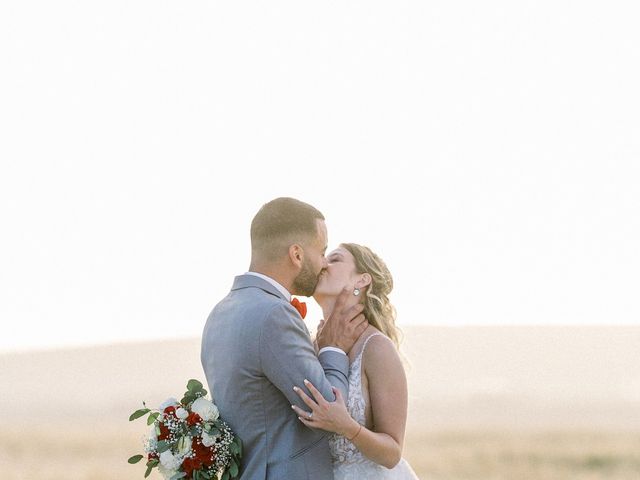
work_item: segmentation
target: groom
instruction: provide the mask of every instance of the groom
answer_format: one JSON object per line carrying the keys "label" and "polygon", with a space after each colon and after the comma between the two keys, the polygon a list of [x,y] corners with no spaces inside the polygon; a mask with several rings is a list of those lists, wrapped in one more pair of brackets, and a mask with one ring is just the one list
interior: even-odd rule
{"label": "groom", "polygon": [[304,378],[310,380],[328,401],[335,401],[332,385],[339,389],[346,400],[348,393],[348,351],[367,326],[360,303],[345,311],[343,307],[349,292],[343,292],[333,312],[325,322],[317,337],[319,352],[317,356],[303,319],[307,309],[296,300],[291,304],[291,295],[311,296],[326,264],[327,232],[323,215],[312,206],[291,198],[278,198],[262,206],[251,223],[251,264],[248,272],[236,277],[230,293],[217,304],[209,316],[203,332],[201,360],[212,395],[223,417],[244,443],[244,454],[240,476],[241,480],[331,480],[333,476],[327,432],[308,428],[299,421],[291,405],[307,408],[293,390],[294,385],[302,386]]}

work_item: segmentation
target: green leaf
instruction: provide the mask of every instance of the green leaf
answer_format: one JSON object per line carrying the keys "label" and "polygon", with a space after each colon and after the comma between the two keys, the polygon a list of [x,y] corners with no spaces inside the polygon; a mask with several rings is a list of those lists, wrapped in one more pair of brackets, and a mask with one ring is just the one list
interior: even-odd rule
{"label": "green leaf", "polygon": [[190,392],[194,392],[198,390],[202,389],[203,385],[200,381],[194,379],[190,379],[187,384],[187,388]]}
{"label": "green leaf", "polygon": [[229,480],[230,476],[229,477],[229,472],[227,471],[226,470],[222,476],[221,480]]}
{"label": "green leaf", "polygon": [[230,444],[229,448],[231,453],[236,455],[240,453],[240,449],[238,445],[234,442]]}
{"label": "green leaf", "polygon": [[139,462],[143,457],[144,456],[139,454],[133,456],[128,459],[128,463],[133,464],[135,464]]}
{"label": "green leaf", "polygon": [[229,471],[229,472],[232,477],[236,477],[237,476],[239,472],[237,464],[232,459],[231,464]]}
{"label": "green leaf", "polygon": [[159,464],[159,460],[157,459],[152,459],[148,461],[146,465],[149,466],[154,467],[158,465]]}
{"label": "green leaf", "polygon": [[154,421],[156,421],[158,417],[160,414],[159,412],[155,412],[155,413],[150,414],[147,420],[147,425],[151,425]]}
{"label": "green leaf", "polygon": [[129,421],[132,421],[136,419],[141,417],[147,413],[150,412],[150,409],[146,408],[137,410],[129,417]]}
{"label": "green leaf", "polygon": [[170,480],[177,480],[186,476],[186,472],[178,472],[172,476]]}
{"label": "green leaf", "polygon": [[187,405],[192,402],[196,400],[196,399],[195,395],[190,392],[187,392],[183,398],[182,397],[181,403],[186,406]]}
{"label": "green leaf", "polygon": [[234,441],[236,442],[239,448],[239,455],[242,456],[243,454],[243,445],[242,441],[239,437],[235,437]]}
{"label": "green leaf", "polygon": [[150,466],[147,466],[147,467],[146,471],[144,475],[145,478],[149,476],[151,472],[154,467]]}
{"label": "green leaf", "polygon": [[171,446],[170,443],[169,443],[164,440],[162,440],[157,442],[157,451],[158,453],[162,453],[170,449]]}

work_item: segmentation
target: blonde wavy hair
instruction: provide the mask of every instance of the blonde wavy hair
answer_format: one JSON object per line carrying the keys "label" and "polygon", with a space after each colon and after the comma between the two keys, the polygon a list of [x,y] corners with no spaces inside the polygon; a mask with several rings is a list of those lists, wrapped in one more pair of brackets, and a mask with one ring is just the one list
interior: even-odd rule
{"label": "blonde wavy hair", "polygon": [[393,278],[384,261],[368,247],[352,243],[342,243],[341,246],[351,253],[355,260],[356,271],[360,274],[368,273],[372,279],[371,284],[366,287],[366,294],[364,298],[364,314],[368,322],[390,338],[399,350],[401,339],[401,332],[396,325],[396,311],[388,297],[393,288]]}

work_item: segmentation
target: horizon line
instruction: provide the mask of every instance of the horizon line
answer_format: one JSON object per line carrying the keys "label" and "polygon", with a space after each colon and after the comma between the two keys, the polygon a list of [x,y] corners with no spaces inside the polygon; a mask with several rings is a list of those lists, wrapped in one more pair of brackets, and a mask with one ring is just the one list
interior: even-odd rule
{"label": "horizon line", "polygon": [[[29,345],[9,347],[0,347],[0,356],[40,353],[53,353],[74,350],[86,350],[94,348],[102,348],[160,343],[166,343],[198,340],[200,335],[190,335],[186,336],[160,337],[147,339],[141,338],[133,338],[103,341],[89,341],[81,343],[72,342],[47,345]],[[636,325],[625,323],[607,324],[603,323],[565,324],[556,324],[533,323],[529,324],[455,324],[451,325],[441,324],[405,324],[400,326],[401,332],[407,328],[412,329],[476,329],[493,328],[514,329],[531,328],[568,329],[591,329],[611,328],[640,329],[640,325]]]}

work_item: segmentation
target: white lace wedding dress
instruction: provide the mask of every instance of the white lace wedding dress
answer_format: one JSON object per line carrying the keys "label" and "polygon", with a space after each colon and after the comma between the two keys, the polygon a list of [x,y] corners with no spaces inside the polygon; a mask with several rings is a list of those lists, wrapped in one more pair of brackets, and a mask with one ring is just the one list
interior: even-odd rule
{"label": "white lace wedding dress", "polygon": [[[393,469],[389,469],[366,458],[354,445],[341,435],[333,434],[329,441],[333,464],[334,480],[357,480],[372,479],[395,480],[418,480],[418,478],[406,461],[402,459]],[[349,394],[347,404],[347,408],[353,418],[364,427],[366,421],[365,412],[366,403],[362,393],[362,385],[361,378],[362,370],[361,366],[364,350],[368,342],[373,337],[382,333],[375,333],[366,339],[358,355],[351,365],[349,373]]]}

